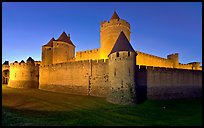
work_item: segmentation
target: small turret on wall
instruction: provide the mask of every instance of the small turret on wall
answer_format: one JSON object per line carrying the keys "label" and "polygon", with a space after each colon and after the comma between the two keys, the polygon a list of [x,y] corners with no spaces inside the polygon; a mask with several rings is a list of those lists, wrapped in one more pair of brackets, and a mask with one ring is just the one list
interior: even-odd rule
{"label": "small turret on wall", "polygon": [[178,68],[179,66],[179,60],[178,55],[179,57],[178,53],[174,53],[176,54],[171,54],[167,56],[167,59],[171,60],[173,63],[173,68]]}
{"label": "small turret on wall", "polygon": [[121,32],[110,54],[109,55],[109,81],[110,87],[109,85],[109,90],[107,98],[107,101],[118,104],[131,104],[136,102],[136,95],[135,79],[136,53],[127,39],[124,33],[122,32]]}
{"label": "small turret on wall", "polygon": [[39,84],[39,66],[41,65],[33,63],[36,62],[30,57],[29,57],[26,62],[22,61],[19,63],[15,61],[15,62],[10,64],[10,77],[8,85],[9,87],[18,88],[38,88]]}

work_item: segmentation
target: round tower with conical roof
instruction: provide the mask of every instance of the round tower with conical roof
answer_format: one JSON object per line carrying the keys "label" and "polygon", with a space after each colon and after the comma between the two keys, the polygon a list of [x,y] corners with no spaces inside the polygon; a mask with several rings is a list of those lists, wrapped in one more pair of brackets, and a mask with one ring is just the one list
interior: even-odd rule
{"label": "round tower with conical roof", "polygon": [[136,57],[136,53],[129,42],[126,36],[123,32],[121,32],[114,46],[108,56],[109,56],[109,90],[107,98],[107,101],[118,104],[130,104],[135,103],[136,99],[135,94],[136,93],[135,88],[135,77]]}
{"label": "round tower with conical roof", "polygon": [[120,18],[116,12],[114,10],[114,12],[110,20],[111,21],[105,21],[101,22],[100,27],[100,58],[103,59],[107,59],[108,57],[108,55],[111,51],[121,31],[123,31],[126,36],[129,42],[130,40],[130,24],[126,21]]}

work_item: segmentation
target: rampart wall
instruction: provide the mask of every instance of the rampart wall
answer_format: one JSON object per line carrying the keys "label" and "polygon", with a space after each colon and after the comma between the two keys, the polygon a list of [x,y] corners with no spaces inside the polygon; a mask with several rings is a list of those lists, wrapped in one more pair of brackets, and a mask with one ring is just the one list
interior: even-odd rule
{"label": "rampart wall", "polygon": [[183,69],[188,69],[192,70],[193,65],[191,64],[180,64],[179,62],[178,67],[178,68]]}
{"label": "rampart wall", "polygon": [[138,66],[137,64],[136,69],[136,77],[137,89],[138,95],[142,96],[143,98],[154,99],[173,99],[184,98],[201,97],[202,95],[202,71],[196,70],[181,69],[167,68],[156,67],[144,66]]}
{"label": "rampart wall", "polygon": [[173,68],[173,62],[167,59],[152,55],[137,51],[135,52],[137,53],[136,60],[136,64],[139,65],[153,66],[158,67],[166,67]]}
{"label": "rampart wall", "polygon": [[93,59],[91,60],[96,60],[100,59],[100,49],[94,49],[92,50],[80,51],[76,52],[76,61],[83,60],[88,60]]}
{"label": "rampart wall", "polygon": [[[177,60],[172,59],[168,59],[160,57],[145,53],[137,51],[136,50],[137,54],[136,59],[136,63],[137,65],[141,65],[150,66],[159,67],[174,68],[175,64],[175,62],[172,62]],[[183,69],[198,70],[202,70],[202,69],[199,64],[198,62],[193,62],[198,64],[192,64],[194,63],[190,64],[192,63],[184,64],[178,63],[178,61],[177,59],[178,66],[177,64],[175,68]],[[173,55],[175,54],[170,54]]]}
{"label": "rampart wall", "polygon": [[40,68],[40,78],[39,82],[40,82],[39,88],[43,90],[47,90],[57,92],[64,92],[72,94],[85,95],[89,95],[105,97],[106,95],[106,84],[108,80],[108,74],[107,76],[108,71],[107,60],[84,60],[82,61],[68,62],[56,64],[48,65],[42,65]]}

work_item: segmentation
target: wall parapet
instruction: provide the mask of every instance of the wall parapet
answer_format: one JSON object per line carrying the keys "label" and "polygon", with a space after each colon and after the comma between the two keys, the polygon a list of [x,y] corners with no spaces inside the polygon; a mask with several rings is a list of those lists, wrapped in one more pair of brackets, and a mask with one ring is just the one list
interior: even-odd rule
{"label": "wall parapet", "polygon": [[130,28],[130,26],[129,22],[125,21],[127,20],[121,19],[113,19],[109,21],[102,21],[100,25],[101,29],[106,27],[109,26],[117,24],[116,23],[127,26]]}
{"label": "wall parapet", "polygon": [[157,56],[149,54],[142,52],[138,51],[134,51],[138,54],[143,55],[151,57],[156,58],[163,60],[168,61],[168,59]]}

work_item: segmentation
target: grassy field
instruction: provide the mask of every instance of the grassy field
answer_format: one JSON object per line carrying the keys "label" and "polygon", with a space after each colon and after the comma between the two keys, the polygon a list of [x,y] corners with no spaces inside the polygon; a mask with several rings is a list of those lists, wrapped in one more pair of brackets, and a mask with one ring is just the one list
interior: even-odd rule
{"label": "grassy field", "polygon": [[[112,125],[123,126],[136,125],[134,126],[153,125],[179,125],[190,126],[195,125],[202,126],[202,99],[176,100],[164,100],[160,101],[148,100],[138,105],[117,105],[106,102],[105,98],[101,98],[88,96],[82,96],[66,94],[50,92],[48,92],[36,89],[17,89],[9,88],[6,86],[2,86],[2,126],[19,126],[34,125],[32,126],[56,125],[60,126],[67,125],[95,125],[93,126],[106,125],[110,126]],[[165,109],[163,108],[165,105]]]}

